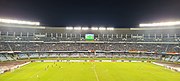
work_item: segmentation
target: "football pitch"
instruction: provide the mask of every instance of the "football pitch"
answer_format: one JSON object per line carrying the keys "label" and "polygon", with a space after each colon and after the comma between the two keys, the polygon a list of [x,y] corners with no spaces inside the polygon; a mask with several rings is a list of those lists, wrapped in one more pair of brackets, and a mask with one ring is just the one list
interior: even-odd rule
{"label": "football pitch", "polygon": [[180,73],[172,71],[163,67],[158,66],[150,63],[124,63],[122,62],[118,63],[114,62],[110,63],[102,62],[104,63],[96,63],[92,62],[82,63],[59,63],[61,62],[55,63],[49,63],[33,62],[35,63],[31,63],[13,71],[4,73],[5,74],[0,74],[0,81],[180,81]]}

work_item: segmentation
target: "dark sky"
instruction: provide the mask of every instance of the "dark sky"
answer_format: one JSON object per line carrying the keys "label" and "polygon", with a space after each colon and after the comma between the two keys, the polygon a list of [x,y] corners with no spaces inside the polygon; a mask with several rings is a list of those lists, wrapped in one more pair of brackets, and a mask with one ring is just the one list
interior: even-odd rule
{"label": "dark sky", "polygon": [[42,25],[51,26],[104,26],[123,27],[137,27],[139,23],[148,22],[172,21],[179,20],[180,20],[180,0],[0,0],[0,17],[3,18],[19,19],[24,20],[41,21]]}

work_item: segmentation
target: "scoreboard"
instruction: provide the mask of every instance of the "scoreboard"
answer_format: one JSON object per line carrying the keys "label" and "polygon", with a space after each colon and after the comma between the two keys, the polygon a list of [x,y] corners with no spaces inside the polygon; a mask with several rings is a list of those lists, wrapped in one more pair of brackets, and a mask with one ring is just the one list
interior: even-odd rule
{"label": "scoreboard", "polygon": [[85,40],[89,41],[93,41],[94,39],[94,34],[85,34]]}

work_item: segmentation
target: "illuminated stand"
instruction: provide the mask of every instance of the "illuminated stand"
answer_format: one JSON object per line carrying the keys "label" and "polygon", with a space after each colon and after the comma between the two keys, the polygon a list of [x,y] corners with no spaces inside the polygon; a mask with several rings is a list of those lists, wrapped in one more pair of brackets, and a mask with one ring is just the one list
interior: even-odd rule
{"label": "illuminated stand", "polygon": [[36,22],[26,21],[19,20],[7,19],[0,18],[0,21],[1,23],[14,24],[27,25],[34,25],[39,26],[40,24],[40,22]]}
{"label": "illuminated stand", "polygon": [[66,30],[90,30],[88,29],[95,30],[114,30],[114,27],[90,27],[92,28],[87,27],[83,27],[77,26],[79,27],[66,27]]}
{"label": "illuminated stand", "polygon": [[167,22],[153,23],[145,23],[139,24],[139,27],[156,27],[169,26],[173,26],[180,25],[180,21],[176,21],[174,22]]}

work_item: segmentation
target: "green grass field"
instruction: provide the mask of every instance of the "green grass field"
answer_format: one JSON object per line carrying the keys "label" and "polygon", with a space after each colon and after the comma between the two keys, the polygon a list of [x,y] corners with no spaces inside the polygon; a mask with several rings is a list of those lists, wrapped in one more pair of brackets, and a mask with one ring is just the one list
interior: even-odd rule
{"label": "green grass field", "polygon": [[[16,70],[12,72],[8,72],[0,75],[0,81],[180,81],[180,73],[172,71],[156,65],[149,63],[103,63],[59,63],[34,63],[36,62],[29,64],[20,68],[21,69],[16,69]],[[48,67],[46,66],[49,66],[48,69],[44,69]]]}

